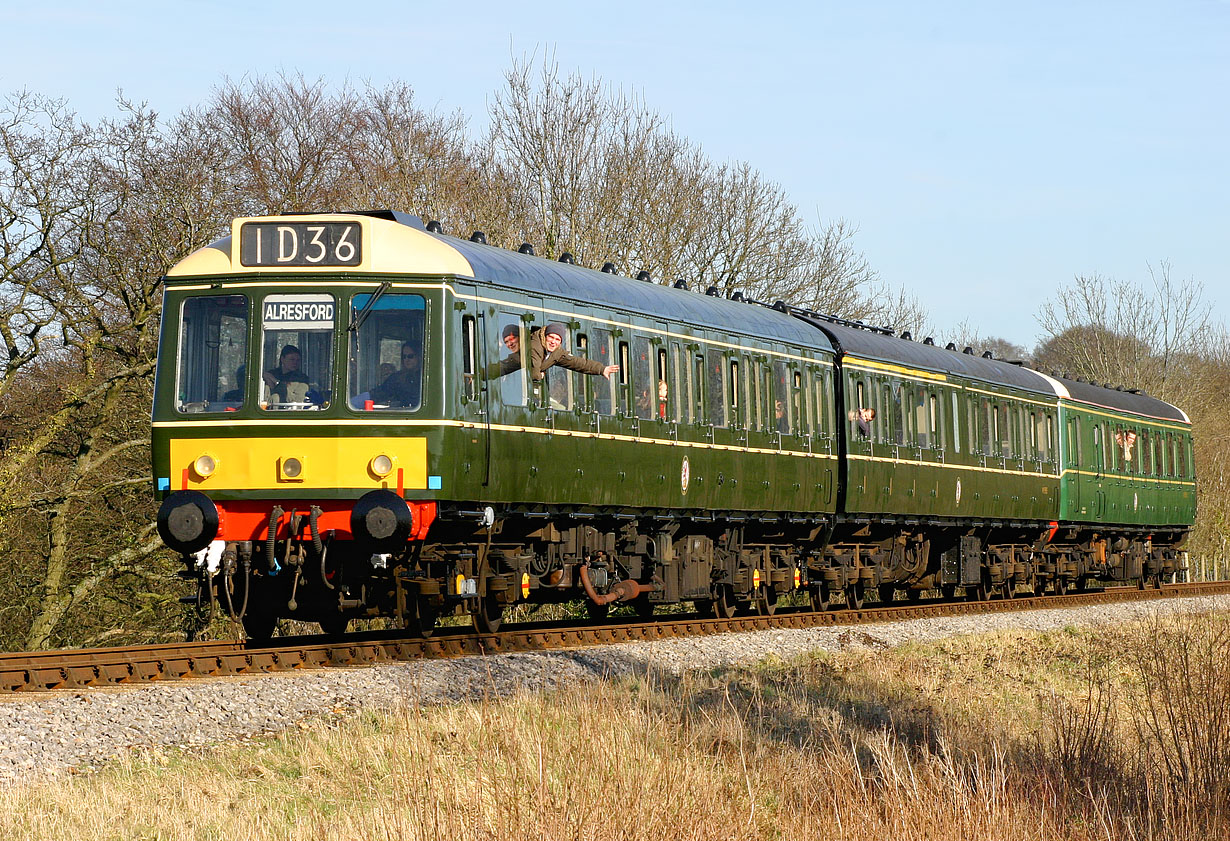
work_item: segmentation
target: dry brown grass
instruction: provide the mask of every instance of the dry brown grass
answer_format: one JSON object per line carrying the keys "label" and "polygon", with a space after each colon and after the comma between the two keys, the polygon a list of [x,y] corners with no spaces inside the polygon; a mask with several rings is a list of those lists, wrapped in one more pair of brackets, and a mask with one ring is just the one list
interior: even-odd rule
{"label": "dry brown grass", "polygon": [[1223,616],[1158,620],[1108,633],[1000,634],[883,651],[860,650],[677,679],[659,676],[480,703],[366,716],[342,724],[318,722],[279,738],[192,754],[167,749],[132,756],[97,774],[31,785],[0,794],[0,833],[23,838],[296,839],[301,838],[504,839],[1020,839],[1217,838],[1230,828],[1223,770],[1230,757],[1230,624]]}

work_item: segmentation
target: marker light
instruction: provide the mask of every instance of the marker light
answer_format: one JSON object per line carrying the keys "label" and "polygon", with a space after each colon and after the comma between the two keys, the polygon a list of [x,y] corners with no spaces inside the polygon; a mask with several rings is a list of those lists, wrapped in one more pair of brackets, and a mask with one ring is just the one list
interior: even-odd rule
{"label": "marker light", "polygon": [[373,457],[369,465],[372,472],[379,477],[383,477],[389,475],[393,469],[393,460],[387,455],[381,454]]}
{"label": "marker light", "polygon": [[202,454],[195,459],[192,465],[192,469],[195,474],[202,478],[206,478],[210,476],[215,472],[217,465],[215,458],[208,454]]}
{"label": "marker light", "polygon": [[280,459],[279,470],[281,478],[289,480],[302,479],[303,467],[301,460],[293,457]]}

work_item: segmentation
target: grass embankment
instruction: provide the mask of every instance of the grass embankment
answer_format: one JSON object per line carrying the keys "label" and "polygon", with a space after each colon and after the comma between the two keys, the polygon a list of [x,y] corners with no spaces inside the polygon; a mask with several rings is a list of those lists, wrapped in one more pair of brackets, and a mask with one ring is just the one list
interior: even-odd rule
{"label": "grass embankment", "polygon": [[0,794],[0,834],[17,838],[118,838],[665,839],[812,838],[875,839],[952,839],[1221,838],[1230,836],[1230,617],[1162,618],[1122,629],[967,637],[885,651],[860,650],[678,679],[662,677],[578,687],[558,693],[312,724],[280,738],[197,753],[162,751],[129,757],[96,774],[31,785]]}

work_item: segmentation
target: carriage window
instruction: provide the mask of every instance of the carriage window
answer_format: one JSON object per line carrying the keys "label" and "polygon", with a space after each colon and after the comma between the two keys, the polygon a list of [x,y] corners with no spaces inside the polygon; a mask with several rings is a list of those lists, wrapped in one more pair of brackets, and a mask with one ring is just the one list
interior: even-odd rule
{"label": "carriage window", "polygon": [[182,304],[178,359],[176,408],[185,413],[232,411],[243,405],[246,389],[246,369],[248,330],[248,301],[244,294],[189,298]]}
{"label": "carriage window", "polygon": [[796,380],[796,386],[800,392],[800,400],[803,405],[804,426],[803,431],[809,434],[819,434],[819,430],[816,418],[814,395],[814,390],[808,389],[803,387],[804,380],[801,377]]}
{"label": "carriage window", "polygon": [[959,412],[959,398],[954,391],[951,395],[953,447],[954,452],[959,454],[961,451],[961,436]]}
{"label": "carriage window", "polygon": [[487,340],[493,342],[490,359],[496,360],[488,366],[488,377],[499,381],[495,391],[504,406],[526,406],[526,372],[528,356],[528,349],[525,325],[519,314],[504,311],[497,314],[495,335]]}
{"label": "carriage window", "polygon": [[943,443],[940,439],[941,420],[939,414],[939,404],[935,394],[929,394],[928,407],[929,423],[932,446],[938,448],[943,448]]}
{"label": "carriage window", "polygon": [[788,369],[786,363],[781,360],[774,360],[771,365],[773,412],[774,429],[782,433],[787,433],[791,431],[792,427],[791,409],[788,391]]}
{"label": "carriage window", "polygon": [[689,392],[693,401],[693,416],[696,423],[704,425],[709,422],[705,410],[705,397],[707,380],[704,355],[697,353],[694,357],[689,382]]}
{"label": "carriage window", "polygon": [[996,448],[999,436],[998,431],[996,407],[992,406],[987,398],[982,398],[983,452],[988,455],[997,455]]}
{"label": "carriage window", "polygon": [[803,391],[801,387],[802,375],[795,370],[792,374],[791,405],[794,421],[794,429],[797,434],[807,434],[810,430],[805,407]]}
{"label": "carriage window", "polygon": [[[328,406],[332,395],[333,344],[336,310],[334,298],[327,294],[267,295],[261,306],[261,374],[258,382],[261,408],[273,411],[294,410],[318,410]],[[406,295],[419,301],[419,341],[421,346],[422,297]],[[379,373],[376,353],[370,361]],[[369,321],[376,319],[374,305],[371,309]],[[374,295],[362,295],[364,305]]]}
{"label": "carriage window", "polygon": [[917,446],[926,448],[936,446],[932,435],[931,422],[929,415],[929,405],[926,393],[920,390],[916,392],[914,407],[915,419],[915,428],[917,432]]}
{"label": "carriage window", "polygon": [[741,394],[740,363],[734,358],[729,361],[730,403],[730,409],[731,427],[742,428],[741,405],[742,407]]}
{"label": "carriage window", "polygon": [[[593,395],[593,400],[590,409],[604,415],[613,415],[615,387],[618,377],[586,377],[585,380]],[[609,330],[594,328],[591,333],[588,350],[588,357],[601,363],[604,367],[613,364],[613,337]]]}
{"label": "carriage window", "polygon": [[651,375],[653,370],[649,340],[643,336],[635,336],[632,343],[632,380],[635,397],[635,413],[638,418],[648,420],[656,417],[656,382]]}
{"label": "carriage window", "polygon": [[1000,405],[996,410],[997,437],[999,448],[999,454],[1004,457],[1010,457],[1013,452],[1013,444],[1011,432],[1011,421],[1008,406]]}
{"label": "carriage window", "polygon": [[463,383],[464,393],[467,398],[473,399],[476,395],[477,359],[477,346],[476,323],[474,316],[465,315],[462,322],[463,364]]}
{"label": "carriage window", "polygon": [[628,341],[620,341],[617,346],[619,370],[617,374],[618,385],[616,397],[620,416],[631,416],[630,398],[631,378],[631,353]]}
{"label": "carriage window", "polygon": [[816,372],[815,376],[814,397],[816,405],[817,432],[821,435],[827,437],[830,431],[828,424],[828,409],[827,390],[825,386],[825,375],[823,370]]}
{"label": "carriage window", "polygon": [[682,423],[691,421],[690,413],[691,409],[688,369],[683,351],[678,343],[672,343],[672,364],[674,393],[671,397],[673,408],[671,417],[677,422]]}
{"label": "carriage window", "polygon": [[716,427],[727,427],[726,410],[727,402],[723,352],[716,349],[708,349],[707,354],[707,376],[708,404],[710,408],[710,423]]}
{"label": "carriage window", "polygon": [[1141,470],[1143,475],[1151,475],[1154,471],[1152,442],[1149,430],[1142,430],[1140,434]]}
{"label": "carriage window", "polygon": [[[575,379],[574,372],[559,365],[553,365],[543,372],[543,390],[542,394],[547,406],[552,409],[561,411],[570,409],[573,404],[573,394]],[[573,347],[570,341],[571,330],[565,326],[560,347],[566,351],[570,351]]]}
{"label": "carriage window", "polygon": [[664,421],[668,419],[669,415],[670,383],[673,379],[668,376],[668,355],[665,347],[659,347],[657,351],[656,380],[656,401],[655,417]]}

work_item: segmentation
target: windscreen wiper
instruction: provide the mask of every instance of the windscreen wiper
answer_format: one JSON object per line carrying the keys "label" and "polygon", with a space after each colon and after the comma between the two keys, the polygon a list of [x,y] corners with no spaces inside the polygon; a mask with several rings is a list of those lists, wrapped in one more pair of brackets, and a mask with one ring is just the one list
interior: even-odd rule
{"label": "windscreen wiper", "polygon": [[380,298],[391,286],[391,282],[385,281],[379,287],[372,295],[369,300],[350,323],[348,330],[352,332],[358,331]]}

